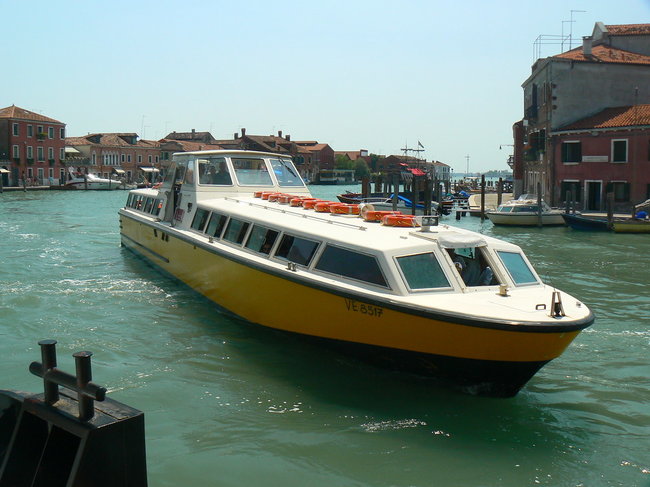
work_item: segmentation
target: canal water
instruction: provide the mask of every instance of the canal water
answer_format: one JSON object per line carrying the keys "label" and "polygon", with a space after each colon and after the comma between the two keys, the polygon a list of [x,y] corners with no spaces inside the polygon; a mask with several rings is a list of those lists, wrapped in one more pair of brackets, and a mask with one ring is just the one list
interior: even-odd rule
{"label": "canal water", "polygon": [[[151,486],[435,486],[650,486],[650,236],[582,233],[566,228],[499,228],[470,216],[457,223],[451,215],[442,220],[520,244],[545,280],[585,301],[598,317],[559,358],[544,367],[514,399],[497,399],[468,396],[428,381],[374,367],[303,340],[262,329],[222,314],[208,301],[120,248],[117,210],[126,201],[126,192],[80,192],[32,191],[0,194],[0,388],[40,391],[41,381],[27,372],[29,362],[41,359],[37,341],[48,337],[58,340],[59,367],[74,371],[73,351],[92,350],[94,381],[108,387],[110,397],[145,411],[149,478]],[[333,198],[337,191],[359,187],[311,187],[315,195]]]}

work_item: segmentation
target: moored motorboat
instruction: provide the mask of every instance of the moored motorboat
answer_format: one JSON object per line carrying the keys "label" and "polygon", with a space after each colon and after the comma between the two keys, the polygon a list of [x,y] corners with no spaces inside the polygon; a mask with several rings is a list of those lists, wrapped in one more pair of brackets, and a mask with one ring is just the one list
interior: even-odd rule
{"label": "moored motorboat", "polygon": [[105,178],[100,177],[93,173],[89,173],[84,175],[74,175],[65,183],[64,188],[69,189],[105,190],[128,189],[133,189],[133,186],[129,187],[122,181]]}
{"label": "moored motorboat", "polygon": [[581,214],[571,213],[563,213],[562,217],[567,225],[573,229],[579,230],[596,231],[608,231],[610,230],[607,219],[608,218],[587,216]]}
{"label": "moored motorboat", "polygon": [[317,201],[312,197],[289,158],[277,154],[243,151],[210,151],[175,154],[162,188],[131,190],[125,207],[119,211],[121,243],[239,317],[256,324],[326,340],[394,361],[395,366],[447,379],[469,392],[511,397],[546,363],[559,356],[584,327],[590,326],[594,318],[588,307],[578,300],[543,283],[518,245],[445,225],[435,226],[435,218],[367,211],[340,203]]}
{"label": "moored motorboat", "polygon": [[551,209],[542,199],[540,208],[536,195],[523,194],[518,199],[508,201],[498,206],[496,210],[484,212],[494,225],[531,226],[535,226],[540,224],[545,226],[554,225],[565,225],[561,210]]}

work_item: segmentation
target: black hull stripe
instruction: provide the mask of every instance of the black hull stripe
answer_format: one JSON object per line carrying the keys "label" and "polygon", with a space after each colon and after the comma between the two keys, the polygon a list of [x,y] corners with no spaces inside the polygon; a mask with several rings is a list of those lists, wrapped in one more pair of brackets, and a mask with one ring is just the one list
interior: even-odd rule
{"label": "black hull stripe", "polygon": [[[522,323],[514,321],[503,321],[487,318],[478,320],[460,315],[427,310],[418,307],[400,303],[389,302],[366,295],[325,285],[309,279],[302,278],[293,271],[284,272],[268,268],[235,255],[231,255],[211,246],[206,242],[195,240],[176,231],[172,227],[162,226],[155,226],[146,220],[134,219],[138,222],[157,230],[166,232],[187,243],[219,256],[256,270],[279,277],[312,288],[349,299],[396,311],[439,321],[444,321],[474,327],[518,332],[541,333],[558,333],[578,331],[590,326],[594,320],[593,312],[583,319],[575,321],[570,324],[550,324],[542,322],[530,322]],[[125,237],[132,241],[129,237],[121,233]],[[131,218],[130,216],[123,214],[122,215]]]}

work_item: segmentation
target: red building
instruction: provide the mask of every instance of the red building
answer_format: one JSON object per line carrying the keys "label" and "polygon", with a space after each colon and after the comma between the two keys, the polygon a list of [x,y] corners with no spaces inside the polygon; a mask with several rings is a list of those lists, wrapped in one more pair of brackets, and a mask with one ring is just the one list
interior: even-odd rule
{"label": "red building", "polygon": [[6,169],[9,173],[3,173],[3,184],[17,186],[23,183],[45,185],[58,184],[60,179],[65,177],[65,124],[57,120],[12,105],[12,106],[0,109],[0,168]]}
{"label": "red building", "polygon": [[592,116],[584,118],[554,131],[551,136],[551,143],[554,154],[555,189],[559,192],[561,201],[565,201],[567,192],[573,192],[583,210],[604,210],[607,196],[610,192],[614,194],[614,210],[627,211],[635,204],[650,198],[650,105],[625,106],[627,107],[608,108]]}

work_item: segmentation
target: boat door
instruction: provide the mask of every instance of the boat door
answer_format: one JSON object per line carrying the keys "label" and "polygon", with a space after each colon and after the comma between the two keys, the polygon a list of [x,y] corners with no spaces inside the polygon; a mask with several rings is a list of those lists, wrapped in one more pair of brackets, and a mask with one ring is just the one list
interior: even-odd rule
{"label": "boat door", "polygon": [[602,207],[602,181],[585,181],[585,210],[592,211],[600,211]]}

